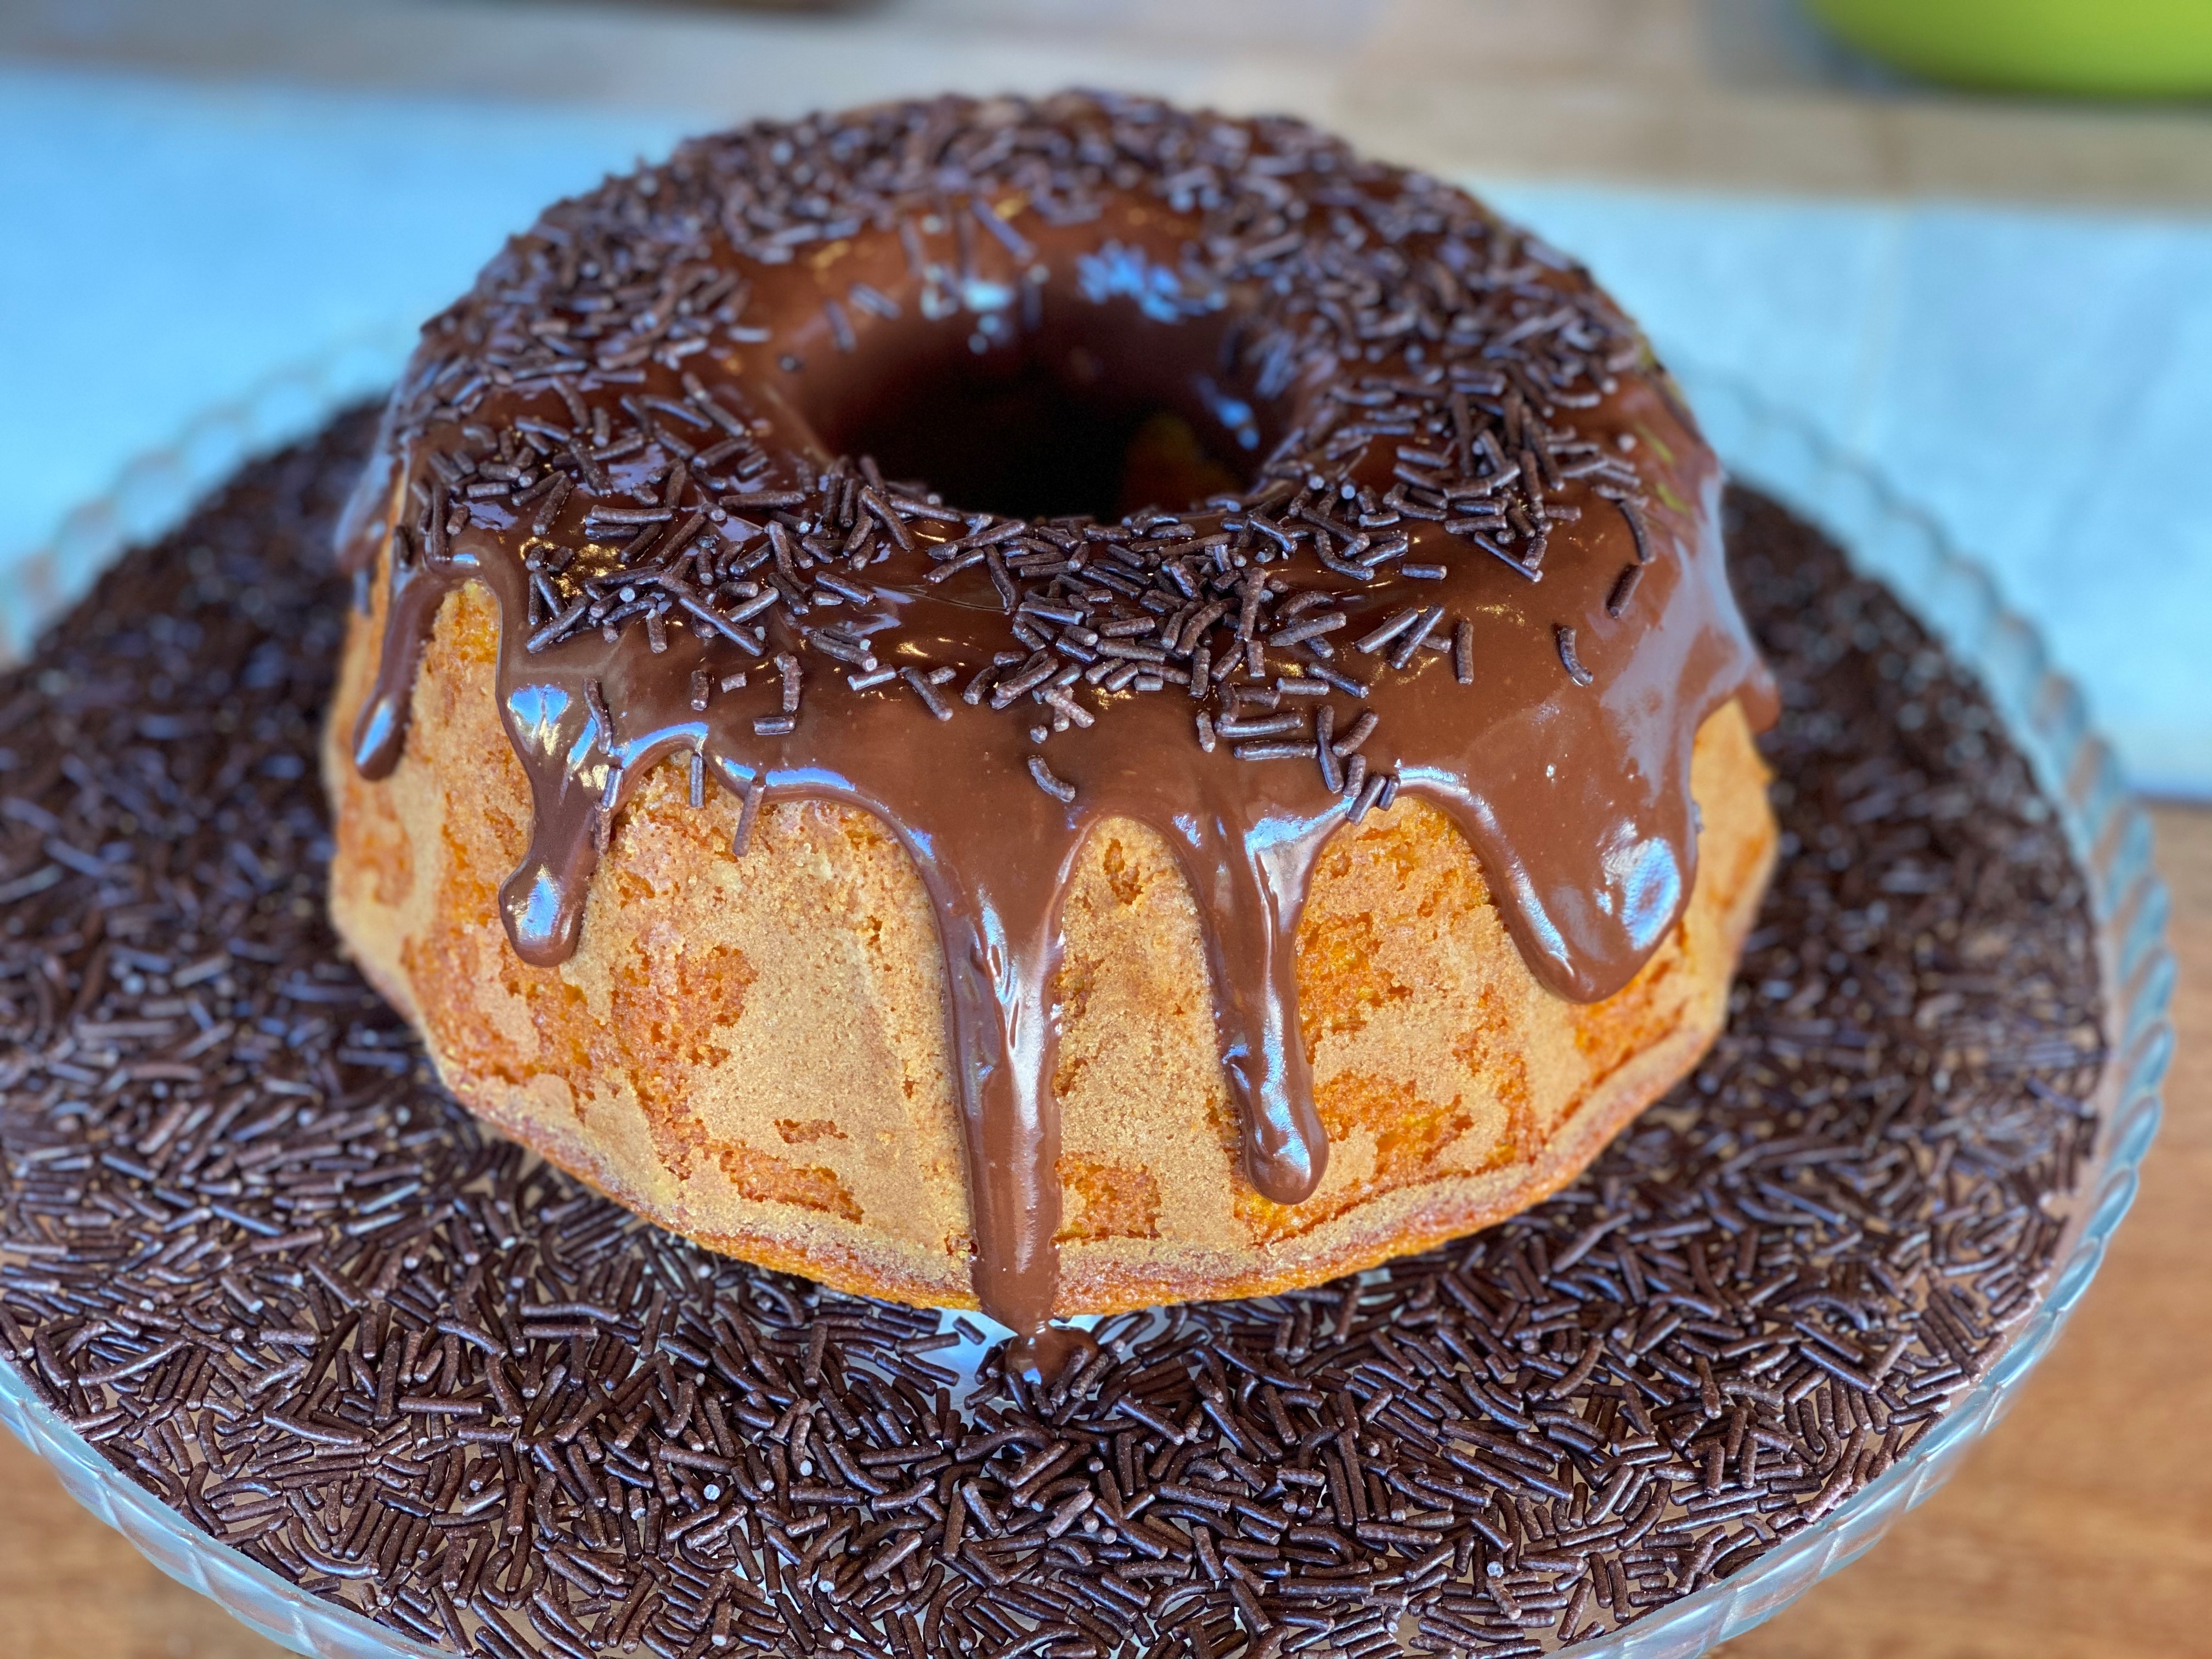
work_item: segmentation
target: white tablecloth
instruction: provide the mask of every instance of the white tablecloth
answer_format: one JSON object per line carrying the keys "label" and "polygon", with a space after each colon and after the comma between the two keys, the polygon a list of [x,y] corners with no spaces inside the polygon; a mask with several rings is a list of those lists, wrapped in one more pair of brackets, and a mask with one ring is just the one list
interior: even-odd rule
{"label": "white tablecloth", "polygon": [[[1742,376],[1874,465],[1990,567],[2008,601],[2039,622],[2143,787],[2212,796],[2212,222],[2005,209],[1964,203],[1778,200],[1470,179],[1502,207],[1590,264],[1670,353]],[[628,113],[301,92],[0,68],[0,602],[28,591],[11,573],[76,504],[106,490],[127,459],[172,439],[198,410],[241,396],[271,373],[356,337],[386,341],[457,294],[502,237],[547,201],[665,147],[695,122],[679,110]]]}

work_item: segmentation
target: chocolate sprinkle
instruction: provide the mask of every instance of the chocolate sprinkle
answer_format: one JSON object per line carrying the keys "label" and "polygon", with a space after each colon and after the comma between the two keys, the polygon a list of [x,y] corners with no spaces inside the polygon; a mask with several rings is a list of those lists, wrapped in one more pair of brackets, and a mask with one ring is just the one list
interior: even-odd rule
{"label": "chocolate sprinkle", "polygon": [[322,914],[329,836],[315,751],[347,597],[321,552],[369,434],[356,416],[316,443],[257,465],[166,542],[131,555],[0,688],[11,747],[0,754],[0,1345],[26,1381],[125,1474],[262,1565],[417,1643],[499,1659],[539,1654],[1243,1655],[1530,1654],[1620,1626],[1744,1566],[1836,1508],[1912,1449],[2036,1304],[2098,1124],[2085,1108],[2104,1060],[2083,880],[1990,704],[1898,605],[1778,507],[1738,494],[1732,568],[1786,703],[1767,740],[1784,851],[1713,1054],[1558,1196],[1474,1237],[1310,1291],[1107,1319],[1095,1354],[1045,1384],[961,1367],[974,1328],[717,1258],[653,1229],[484,1130],[439,1089],[411,1034],[342,961]]}
{"label": "chocolate sprinkle", "polygon": [[1569,675],[1578,684],[1587,686],[1594,682],[1595,675],[1580,661],[1576,645],[1576,630],[1571,625],[1560,624],[1555,626],[1555,637],[1560,661]]}
{"label": "chocolate sprinkle", "polygon": [[1047,793],[1064,802],[1073,802],[1077,793],[1075,787],[1053,774],[1042,757],[1032,756],[1027,763],[1029,771],[1039,787]]}

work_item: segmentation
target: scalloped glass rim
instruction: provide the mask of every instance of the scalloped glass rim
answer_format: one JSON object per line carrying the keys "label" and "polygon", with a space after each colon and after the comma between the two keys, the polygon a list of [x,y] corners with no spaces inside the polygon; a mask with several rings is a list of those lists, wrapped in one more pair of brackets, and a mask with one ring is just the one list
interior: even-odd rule
{"label": "scalloped glass rim", "polygon": [[194,506],[247,460],[307,435],[344,406],[387,392],[403,368],[420,332],[413,326],[387,323],[349,335],[319,355],[277,368],[234,398],[199,412],[170,442],[127,462],[104,494],[68,512],[46,541],[11,556],[0,556],[0,666],[27,655],[40,631],[82,596],[101,569],[128,546],[158,536],[178,526]]}
{"label": "scalloped glass rim", "polygon": [[[1879,477],[1733,377],[1678,365],[1677,375],[1711,440],[1735,476],[1771,493],[1829,532],[1863,572],[1884,581],[1983,682],[2061,817],[2090,883],[2108,1003],[2110,1055],[2096,1101],[2105,1127],[2047,1296],[1993,1368],[1906,1457],[1862,1492],[1734,1576],[1576,1650],[1577,1659],[1690,1659],[1762,1622],[1824,1577],[1862,1554],[1951,1474],[1966,1450],[2002,1416],[2086,1291],[2136,1189],[2138,1168],[2160,1121],[2159,1087],[2170,1055],[2172,962],[2165,943],[2166,896],[2153,866],[2149,822],[2126,792],[2111,750],[2092,730],[2079,689],[2053,671],[2033,628],[2004,608],[1991,579]],[[0,607],[0,656],[21,648],[126,545],[167,529],[244,459],[305,434],[342,407],[391,384],[412,345],[413,330],[386,329],[356,337],[323,358],[269,378],[246,398],[203,416],[173,444],[126,467],[110,495],[73,513]],[[193,1527],[107,1462],[31,1391],[12,1365],[0,1363],[0,1421],[56,1469],[67,1490],[172,1577],[215,1599],[244,1623],[295,1651],[328,1659],[424,1659],[443,1653],[313,1595]]]}

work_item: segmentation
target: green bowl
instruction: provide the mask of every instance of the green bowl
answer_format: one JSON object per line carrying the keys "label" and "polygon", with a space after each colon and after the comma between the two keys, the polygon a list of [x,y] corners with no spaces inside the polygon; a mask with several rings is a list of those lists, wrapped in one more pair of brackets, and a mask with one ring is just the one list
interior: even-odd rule
{"label": "green bowl", "polygon": [[1908,71],[1947,82],[1996,88],[2125,96],[2169,97],[2212,93],[2212,0],[1808,0],[1810,9],[1852,44]]}

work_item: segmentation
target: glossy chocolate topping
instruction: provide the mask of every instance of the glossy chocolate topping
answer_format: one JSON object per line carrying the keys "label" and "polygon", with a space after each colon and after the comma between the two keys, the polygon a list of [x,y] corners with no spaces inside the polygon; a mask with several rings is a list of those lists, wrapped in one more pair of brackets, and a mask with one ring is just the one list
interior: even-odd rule
{"label": "glossy chocolate topping", "polygon": [[1298,1033],[1292,945],[1313,860],[1333,830],[1408,789],[1436,802],[1467,834],[1530,970],[1560,995],[1589,1001],[1624,987],[1678,918],[1695,874],[1690,748],[1705,716],[1735,696],[1763,724],[1772,695],[1728,590],[1717,529],[1718,470],[1638,337],[1583,273],[1434,180],[1366,162],[1297,124],[1229,121],[1144,102],[1069,97],[1039,105],[945,100],[723,135],[551,211],[426,332],[341,540],[356,568],[389,585],[381,669],[354,742],[366,775],[398,763],[416,665],[446,594],[481,581],[501,608],[498,696],[536,810],[532,849],[501,895],[514,949],[542,965],[574,951],[595,863],[627,794],[664,757],[744,798],[737,854],[763,799],[827,797],[875,813],[909,849],[937,913],[969,1159],[979,1301],[1024,1338],[1015,1363],[1050,1370],[1059,1140],[1051,1093],[1059,903],[1089,827],[1129,817],[1176,848],[1199,903],[1223,1056],[1255,1188],[1285,1204],[1311,1194],[1328,1158]]}

